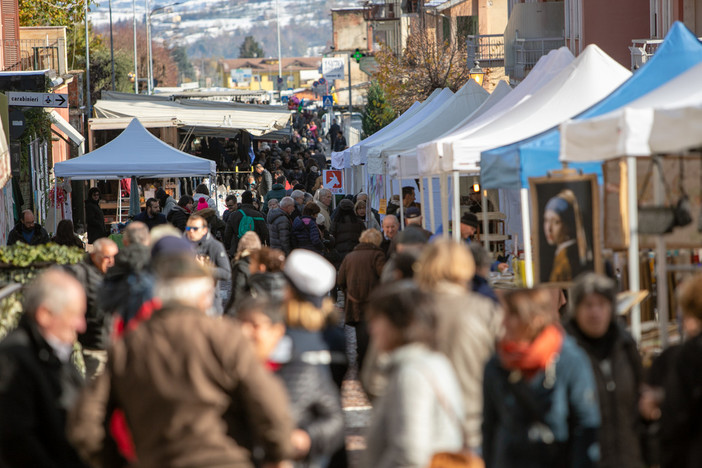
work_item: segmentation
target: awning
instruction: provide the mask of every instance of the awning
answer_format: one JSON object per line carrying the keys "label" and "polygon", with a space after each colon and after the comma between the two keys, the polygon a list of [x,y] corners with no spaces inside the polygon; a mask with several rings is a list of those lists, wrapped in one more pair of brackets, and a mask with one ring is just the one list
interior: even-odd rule
{"label": "awning", "polygon": [[78,156],[83,155],[85,147],[84,143],[85,139],[81,133],[79,132],[59,114],[55,110],[48,108],[44,108],[53,124],[57,126],[60,130],[68,136],[70,140],[78,146]]}

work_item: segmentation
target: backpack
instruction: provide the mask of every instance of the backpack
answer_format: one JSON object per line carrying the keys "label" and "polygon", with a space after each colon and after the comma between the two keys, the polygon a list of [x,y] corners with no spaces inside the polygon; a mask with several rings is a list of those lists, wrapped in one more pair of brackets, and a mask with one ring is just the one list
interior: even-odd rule
{"label": "backpack", "polygon": [[241,209],[237,210],[242,214],[242,217],[239,224],[238,231],[238,238],[240,239],[245,233],[250,231],[254,231],[255,227],[255,221],[264,221],[263,217],[252,217],[248,215]]}

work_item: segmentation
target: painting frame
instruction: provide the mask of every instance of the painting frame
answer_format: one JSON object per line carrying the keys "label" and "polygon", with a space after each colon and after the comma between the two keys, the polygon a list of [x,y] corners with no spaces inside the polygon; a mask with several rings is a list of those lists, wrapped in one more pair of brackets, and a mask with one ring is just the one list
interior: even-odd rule
{"label": "painting frame", "polygon": [[585,271],[604,272],[601,242],[599,192],[596,174],[583,174],[567,172],[538,178],[529,178],[531,233],[532,237],[534,284],[556,286],[566,288],[570,287],[577,276]]}

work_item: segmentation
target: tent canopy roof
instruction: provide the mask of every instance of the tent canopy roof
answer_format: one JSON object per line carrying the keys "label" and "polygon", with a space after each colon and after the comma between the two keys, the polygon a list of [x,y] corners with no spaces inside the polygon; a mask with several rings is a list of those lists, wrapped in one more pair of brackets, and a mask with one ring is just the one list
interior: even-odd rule
{"label": "tent canopy roof", "polygon": [[145,178],[183,177],[214,174],[216,170],[216,162],[186,154],[172,147],[155,137],[141,125],[138,119],[134,118],[124,131],[112,141],[93,151],[77,158],[55,164],[54,169],[56,177],[64,177],[78,180],[101,179],[121,179],[133,176]]}
{"label": "tent canopy roof", "polygon": [[255,105],[227,102],[196,100],[172,100],[168,97],[148,96],[120,93],[103,93],[103,99],[98,100],[94,106],[96,116],[106,118],[133,117],[144,119],[152,119],[157,118],[167,120],[176,118],[181,126],[190,127],[207,128],[213,130],[217,130],[221,133],[226,131],[234,133],[240,130],[245,130],[253,135],[257,136],[277,130],[283,129],[290,120],[290,111],[284,108],[276,106]]}
{"label": "tent canopy roof", "polygon": [[[601,115],[623,106],[656,88],[702,61],[702,44],[681,22],[675,22],[665,39],[651,59],[628,80],[606,98],[578,116],[577,120]],[[539,136],[483,153],[481,165],[481,178],[485,188],[509,188],[517,186],[528,187],[528,178],[542,176],[550,171],[563,167],[559,160],[560,142],[560,131],[556,128]],[[601,174],[600,164],[586,163],[572,165],[576,169]]]}

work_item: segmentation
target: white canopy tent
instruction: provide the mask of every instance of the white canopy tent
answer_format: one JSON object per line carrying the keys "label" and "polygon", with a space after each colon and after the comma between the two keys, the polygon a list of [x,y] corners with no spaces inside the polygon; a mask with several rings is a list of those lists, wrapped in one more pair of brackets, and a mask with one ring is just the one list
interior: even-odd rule
{"label": "white canopy tent", "polygon": [[172,100],[168,97],[148,96],[120,93],[103,93],[103,99],[98,100],[94,106],[96,117],[103,118],[134,117],[142,119],[156,118],[165,119],[177,118],[180,126],[203,128],[218,132],[244,130],[255,136],[259,136],[277,130],[284,129],[290,120],[291,112],[282,107],[244,104],[239,103],[196,100]]}
{"label": "white canopy tent", "polygon": [[214,175],[216,171],[215,162],[184,153],[168,145],[155,137],[135,118],[123,132],[113,140],[105,145],[82,156],[63,162],[55,163],[54,168],[55,176],[77,180],[106,179],[112,180],[134,177],[163,178],[173,177],[206,176]]}
{"label": "white canopy tent", "polygon": [[[426,100],[421,103],[416,101],[402,114],[386,126],[362,141],[363,142],[372,141],[383,136],[383,135],[399,125],[405,120],[413,115],[421,109],[436,94],[441,90],[435,90]],[[332,168],[341,169],[351,168],[351,147],[339,152],[332,152],[331,157]]]}
{"label": "white canopy tent", "polygon": [[646,156],[665,153],[676,153],[702,145],[702,134],[699,130],[702,122],[702,64],[699,64],[651,92],[619,109],[595,118],[576,121],[569,121],[561,124],[561,149],[560,160],[566,162],[581,162],[602,161],[627,156]]}
{"label": "white canopy tent", "polygon": [[478,172],[481,152],[489,149],[514,143],[541,133],[582,112],[608,95],[630,77],[631,73],[606,54],[597,45],[589,45],[580,55],[545,86],[530,98],[493,121],[488,125],[465,137],[444,143],[444,155],[439,166],[442,172]]}
{"label": "white canopy tent", "polygon": [[[638,270],[638,204],[636,158],[679,153],[702,146],[702,134],[698,131],[702,123],[702,90],[699,85],[702,81],[702,64],[698,64],[649,93],[623,107],[598,117],[579,121],[570,121],[561,125],[561,161],[603,161],[623,157],[627,157],[627,205],[629,229],[632,237],[629,248],[629,268]],[[665,277],[667,269],[665,237],[656,236],[657,277]],[[664,344],[667,340],[668,312],[667,302],[658,305],[661,339]],[[654,195],[656,204],[662,204],[664,196],[659,177],[654,177]],[[658,297],[668,297],[668,285],[666,281],[657,281]],[[583,150],[587,138],[587,153]]]}
{"label": "white canopy tent", "polygon": [[450,89],[446,88],[441,90],[438,94],[417,113],[403,122],[398,126],[380,138],[371,142],[365,141],[360,143],[352,148],[352,165],[367,164],[368,160],[368,155],[371,148],[385,144],[393,140],[397,135],[401,135],[416,128],[421,125],[429,116],[433,115],[435,110],[439,108],[455,94]]}
{"label": "white canopy tent", "polygon": [[419,171],[423,174],[437,174],[441,173],[439,161],[443,154],[443,143],[469,135],[483,127],[528,99],[549,82],[568,65],[575,59],[568,49],[563,47],[548,54],[540,59],[526,78],[507,96],[496,105],[477,118],[467,118],[448,133],[433,141],[418,146],[417,150]]}

